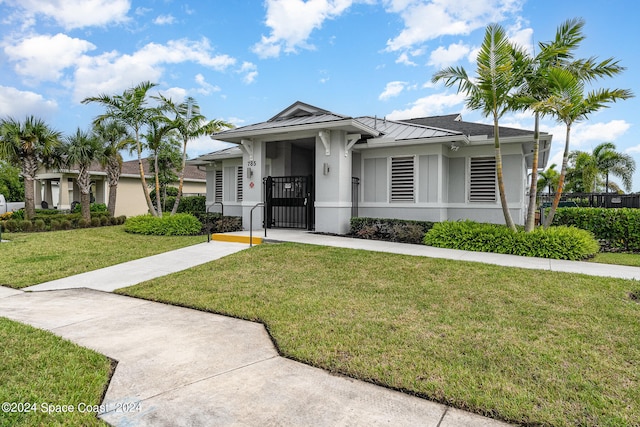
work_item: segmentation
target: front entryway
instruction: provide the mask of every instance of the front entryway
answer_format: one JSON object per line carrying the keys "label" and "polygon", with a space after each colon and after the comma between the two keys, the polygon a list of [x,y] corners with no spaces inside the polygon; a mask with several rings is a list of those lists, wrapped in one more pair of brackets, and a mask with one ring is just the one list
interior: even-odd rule
{"label": "front entryway", "polygon": [[265,224],[266,228],[294,228],[312,230],[314,227],[314,193],[313,176],[302,176],[268,177],[264,179],[265,202]]}

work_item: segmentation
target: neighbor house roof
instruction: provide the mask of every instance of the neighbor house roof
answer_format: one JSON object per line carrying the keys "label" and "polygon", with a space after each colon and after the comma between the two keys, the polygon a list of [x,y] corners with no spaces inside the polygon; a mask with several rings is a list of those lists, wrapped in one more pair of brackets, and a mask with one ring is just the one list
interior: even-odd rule
{"label": "neighbor house roof", "polygon": [[[206,182],[206,172],[201,170],[195,165],[187,163],[184,176],[185,180],[198,181]],[[136,158],[135,160],[126,161],[122,163],[121,177],[140,177],[138,161]],[[90,168],[90,174],[95,175],[106,175],[105,170],[99,162],[93,162]],[[145,158],[143,161],[143,167],[145,176],[150,176],[151,174],[149,166],[149,159]],[[62,170],[59,172],[70,173],[78,173],[78,166]]]}

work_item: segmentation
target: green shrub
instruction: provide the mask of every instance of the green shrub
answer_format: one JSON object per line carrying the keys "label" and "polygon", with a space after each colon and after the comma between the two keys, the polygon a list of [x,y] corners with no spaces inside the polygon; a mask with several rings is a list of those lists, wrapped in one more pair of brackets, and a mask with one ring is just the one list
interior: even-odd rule
{"label": "green shrub", "polygon": [[[107,205],[103,203],[91,203],[90,206],[90,212],[107,212]],[[81,211],[81,203],[80,205],[79,203],[74,206],[73,213],[80,213]]]}
{"label": "green shrub", "polygon": [[38,219],[33,222],[33,227],[34,231],[45,231],[46,229],[46,225],[44,221],[40,219]]}
{"label": "green shrub", "polygon": [[150,215],[145,215],[128,218],[125,223],[125,231],[133,233],[151,235],[196,235],[200,233],[202,225],[198,219],[192,215],[188,214],[177,214],[172,216],[154,217]]}
{"label": "green shrub", "polygon": [[19,221],[18,226],[21,231],[28,232],[32,231],[33,227],[33,223],[29,220],[21,220],[23,221]]}
{"label": "green shrub", "polygon": [[98,227],[101,225],[101,221],[100,217],[92,217],[90,223],[92,227]]}
{"label": "green shrub", "polygon": [[397,242],[421,244],[426,232],[432,227],[434,223],[429,221],[402,220],[398,219],[356,217],[351,218],[349,235],[356,237],[367,239],[383,240]]}
{"label": "green shrub", "polygon": [[599,251],[599,245],[592,233],[577,228],[561,226],[547,229],[539,228],[530,233],[520,231],[514,232],[502,225],[477,223],[472,221],[463,221],[453,222],[449,221],[435,224],[424,237],[424,244],[436,247],[465,250],[557,259],[580,260],[591,257]]}
{"label": "green shrub", "polygon": [[622,208],[609,209],[603,208],[558,208],[554,217],[553,225],[560,225],[572,226],[592,232],[600,242],[603,251],[631,251],[636,252],[640,251],[640,209]]}
{"label": "green shrub", "polygon": [[85,228],[89,227],[90,223],[90,222],[83,218],[80,218],[77,223],[77,227],[80,228]]}
{"label": "green shrub", "polygon": [[107,216],[96,217],[99,221],[99,225],[104,226],[106,226],[110,224],[110,217],[108,216]]}
{"label": "green shrub", "polygon": [[5,221],[5,227],[8,232],[14,232],[16,231],[18,227],[18,223],[17,220],[13,219],[8,219],[10,220]]}
{"label": "green shrub", "polygon": [[18,210],[13,212],[13,214],[11,217],[11,219],[18,221],[23,220],[25,216],[25,211],[24,209],[20,209]]}
{"label": "green shrub", "polygon": [[51,220],[49,226],[51,231],[56,231],[61,229],[61,225],[59,220]]}
{"label": "green shrub", "polygon": [[67,219],[64,219],[60,221],[60,228],[63,230],[69,230],[73,228],[73,225],[71,221]]}
{"label": "green shrub", "polygon": [[122,215],[117,217],[117,225],[121,225],[125,223],[127,218],[125,215]]}

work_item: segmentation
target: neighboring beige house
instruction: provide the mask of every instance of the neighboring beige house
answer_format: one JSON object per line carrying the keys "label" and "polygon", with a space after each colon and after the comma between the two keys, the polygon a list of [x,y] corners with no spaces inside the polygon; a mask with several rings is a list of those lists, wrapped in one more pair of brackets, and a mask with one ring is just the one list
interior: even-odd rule
{"label": "neighboring beige house", "polygon": [[[36,176],[36,205],[41,206],[45,201],[49,208],[70,209],[72,202],[80,200],[80,192],[75,180],[78,174],[78,170],[66,170],[56,171],[42,170]],[[137,160],[123,162],[122,171],[118,185],[115,215],[135,216],[147,213],[148,209],[141,186],[140,177]],[[183,195],[204,195],[206,191],[206,172],[199,170],[197,166],[187,165],[185,172]],[[92,188],[91,193],[92,201],[98,203],[108,203],[109,187],[105,170],[96,162],[91,169]],[[143,164],[148,185],[153,183],[153,177],[149,170],[149,162],[145,159]],[[171,184],[177,187],[178,183]]]}

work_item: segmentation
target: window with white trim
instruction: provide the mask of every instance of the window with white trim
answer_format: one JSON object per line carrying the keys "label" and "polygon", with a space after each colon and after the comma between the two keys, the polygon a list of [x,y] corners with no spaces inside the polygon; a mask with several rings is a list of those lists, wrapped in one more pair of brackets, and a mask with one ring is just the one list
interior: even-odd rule
{"label": "window with white trim", "polygon": [[237,171],[237,183],[236,181],[237,186],[236,193],[237,197],[237,201],[240,202],[243,200],[243,168],[242,166],[238,166]]}
{"label": "window with white trim", "polygon": [[415,158],[412,156],[407,156],[403,157],[391,157],[391,191],[390,202],[415,202],[415,175],[414,171],[415,167]]}
{"label": "window with white trim", "polygon": [[469,193],[469,202],[496,202],[496,162],[494,157],[477,157],[475,158],[470,158]]}
{"label": "window with white trim", "polygon": [[223,198],[223,171],[221,170],[216,170],[215,173],[215,178],[214,201],[216,202],[222,202]]}

